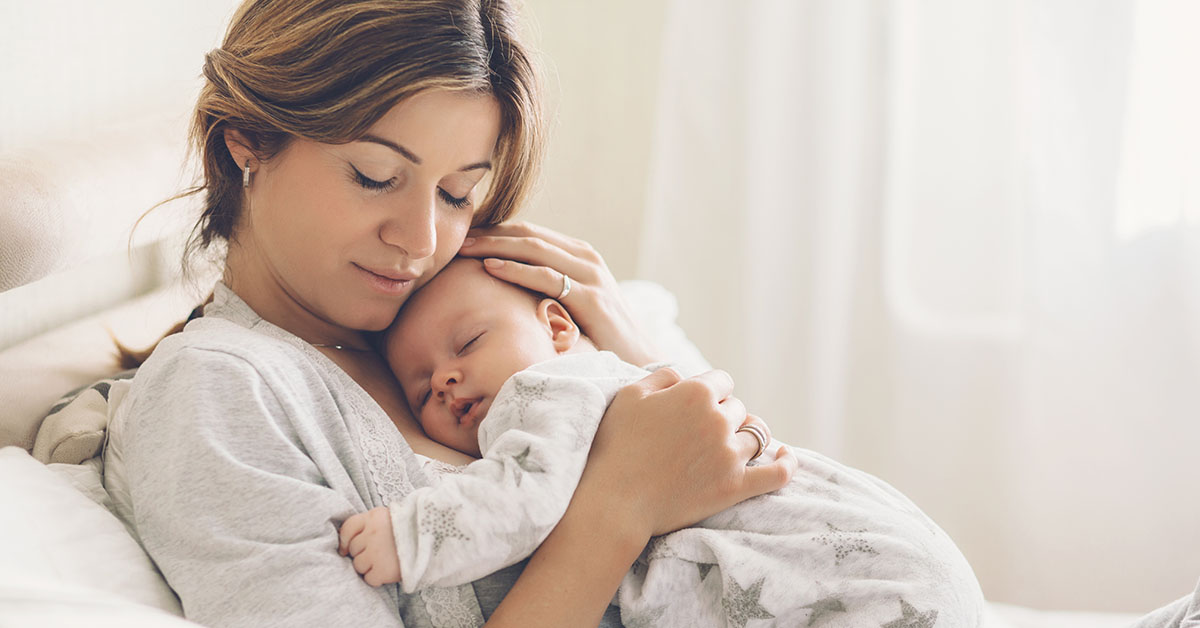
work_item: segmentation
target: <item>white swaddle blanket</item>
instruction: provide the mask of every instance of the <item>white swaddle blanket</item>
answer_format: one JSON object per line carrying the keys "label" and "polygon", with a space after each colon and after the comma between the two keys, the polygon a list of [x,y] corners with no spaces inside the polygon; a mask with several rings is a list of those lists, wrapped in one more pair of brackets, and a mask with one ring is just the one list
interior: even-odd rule
{"label": "white swaddle blanket", "polygon": [[[970,566],[949,537],[905,497],[884,482],[811,451],[794,449],[801,466],[787,488],[743,502],[692,527],[653,539],[625,578],[617,595],[625,626],[829,626],[898,628],[915,627],[976,628],[982,621],[984,599]],[[619,388],[648,374],[606,352],[566,355],[524,370],[506,381],[479,430],[482,458],[432,487],[421,488],[390,507],[405,591],[466,583],[525,558],[544,540],[565,511],[582,472],[595,429]]]}

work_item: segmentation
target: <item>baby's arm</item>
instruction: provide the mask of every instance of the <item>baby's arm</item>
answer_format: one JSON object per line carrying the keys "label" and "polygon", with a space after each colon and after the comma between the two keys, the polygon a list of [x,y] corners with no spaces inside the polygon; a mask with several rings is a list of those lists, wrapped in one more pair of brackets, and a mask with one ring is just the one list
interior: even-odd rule
{"label": "baby's arm", "polygon": [[389,506],[353,516],[345,522],[340,535],[342,548],[354,557],[355,568],[373,585],[399,581],[408,593],[432,586],[454,586],[470,582],[521,560],[531,554],[548,535],[564,513],[582,473],[595,430],[608,404],[601,390],[583,378],[554,376],[526,371],[511,377],[493,403],[479,434],[485,457],[468,465],[461,474],[446,476],[436,487],[423,487]]}

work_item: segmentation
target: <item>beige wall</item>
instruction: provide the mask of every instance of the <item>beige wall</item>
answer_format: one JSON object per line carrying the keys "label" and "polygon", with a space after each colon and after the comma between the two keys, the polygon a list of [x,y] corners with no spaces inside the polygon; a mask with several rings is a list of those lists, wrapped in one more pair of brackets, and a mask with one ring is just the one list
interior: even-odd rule
{"label": "beige wall", "polygon": [[646,194],[661,39],[666,0],[614,0],[603,2],[576,0],[526,0],[526,10],[535,45],[541,50],[547,70],[548,106],[553,120],[548,158],[540,190],[522,217],[590,241],[605,257],[617,279],[632,278],[636,264]]}
{"label": "beige wall", "polygon": [[[590,2],[579,0],[528,0],[525,8],[534,44],[542,51],[547,71],[547,99],[552,121],[549,153],[541,188],[523,217],[591,241],[605,256],[618,279],[633,276],[645,196],[665,0]],[[0,4],[0,78],[5,86],[0,103],[0,151],[18,149],[48,136],[75,135],[142,112],[189,108],[194,101],[203,53],[219,44],[224,22],[237,4],[236,0],[208,0],[169,4],[154,0],[131,0],[115,4],[47,0]],[[188,24],[186,29],[165,29],[162,24]],[[96,23],[119,25],[97,30]]]}
{"label": "beige wall", "polygon": [[235,0],[189,0],[185,2],[164,2],[160,0],[124,0],[120,2],[85,2],[77,0],[37,0],[0,3],[0,133],[0,151],[14,150],[49,137],[86,134],[99,126],[166,109],[188,110],[195,100],[204,53],[220,43],[225,23],[236,5]]}

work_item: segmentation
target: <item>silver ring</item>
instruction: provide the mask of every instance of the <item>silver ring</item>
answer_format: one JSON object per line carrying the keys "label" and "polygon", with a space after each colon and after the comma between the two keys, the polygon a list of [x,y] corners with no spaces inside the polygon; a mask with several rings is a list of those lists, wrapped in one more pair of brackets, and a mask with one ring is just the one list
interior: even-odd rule
{"label": "silver ring", "polygon": [[762,429],[755,425],[747,424],[738,428],[734,433],[743,432],[750,433],[756,440],[758,445],[755,454],[748,460],[752,462],[763,454],[769,441]]}
{"label": "silver ring", "polygon": [[572,283],[568,275],[562,272],[562,288],[556,299],[561,301],[563,299],[569,294],[572,288]]}

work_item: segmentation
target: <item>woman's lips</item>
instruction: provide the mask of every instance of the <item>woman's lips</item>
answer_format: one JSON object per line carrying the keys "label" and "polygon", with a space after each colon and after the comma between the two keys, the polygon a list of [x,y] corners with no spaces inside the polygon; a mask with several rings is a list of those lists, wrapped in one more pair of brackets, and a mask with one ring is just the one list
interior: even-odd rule
{"label": "woman's lips", "polygon": [[418,275],[412,272],[398,273],[394,271],[368,269],[357,264],[352,264],[373,288],[385,294],[392,295],[399,295],[405,293],[411,286]]}

